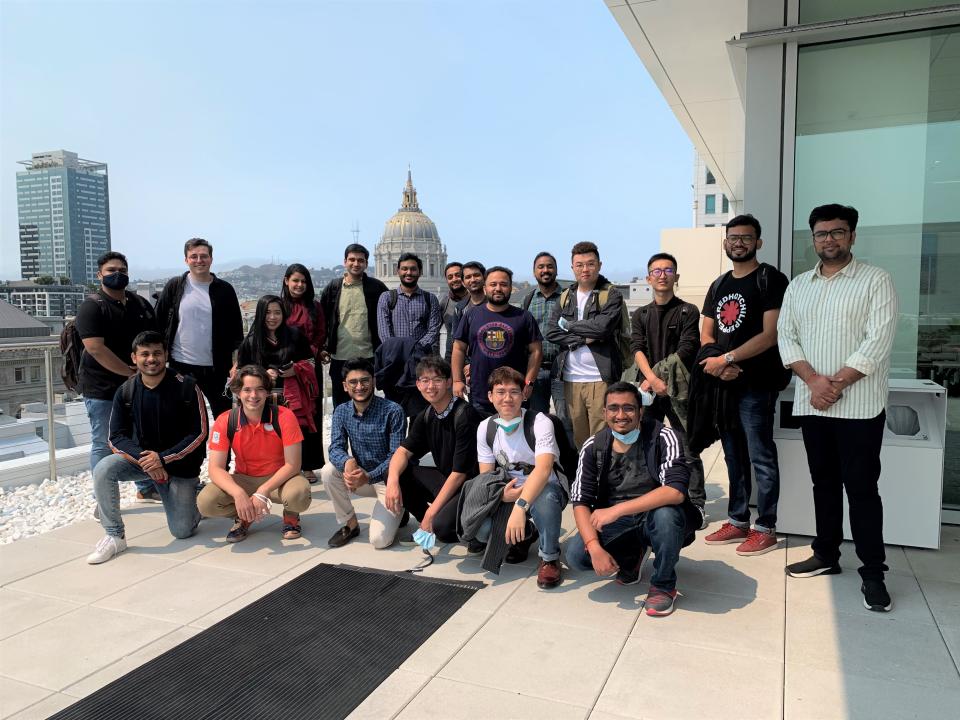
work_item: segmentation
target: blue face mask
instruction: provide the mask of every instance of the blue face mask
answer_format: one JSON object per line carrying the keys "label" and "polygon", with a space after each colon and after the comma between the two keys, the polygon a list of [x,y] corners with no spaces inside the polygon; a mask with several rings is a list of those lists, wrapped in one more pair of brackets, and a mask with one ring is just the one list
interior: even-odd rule
{"label": "blue face mask", "polygon": [[612,431],[613,436],[622,443],[630,445],[636,442],[639,436],[640,432],[639,428],[636,428],[626,434],[622,434],[615,431]]}
{"label": "blue face mask", "polygon": [[434,533],[427,532],[422,529],[418,529],[417,532],[413,534],[413,539],[424,551],[428,551],[435,546],[436,538]]}
{"label": "blue face mask", "polygon": [[510,420],[505,420],[498,417],[493,419],[495,423],[501,427],[508,434],[515,430],[521,424],[521,416]]}

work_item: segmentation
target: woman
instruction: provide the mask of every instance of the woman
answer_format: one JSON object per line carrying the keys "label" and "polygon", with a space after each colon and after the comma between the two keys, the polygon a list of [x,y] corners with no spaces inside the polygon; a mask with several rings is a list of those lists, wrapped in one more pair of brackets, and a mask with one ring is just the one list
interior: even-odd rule
{"label": "woman", "polygon": [[324,316],[319,303],[316,299],[312,278],[308,269],[300,263],[295,263],[286,268],[281,295],[288,316],[286,321],[288,326],[298,329],[308,342],[315,362],[314,368],[318,391],[315,416],[316,438],[305,438],[303,467],[309,470],[304,473],[311,483],[316,483],[316,476],[314,472],[324,465],[324,455],[322,441],[323,403],[323,371],[319,356],[326,342],[326,328]]}

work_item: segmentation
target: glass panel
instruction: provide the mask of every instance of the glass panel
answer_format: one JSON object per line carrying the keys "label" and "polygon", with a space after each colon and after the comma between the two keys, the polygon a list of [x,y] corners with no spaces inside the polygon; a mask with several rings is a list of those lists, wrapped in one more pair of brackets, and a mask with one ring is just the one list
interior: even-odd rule
{"label": "glass panel", "polygon": [[900,11],[913,10],[931,7],[938,7],[952,4],[957,0],[845,0],[841,2],[837,0],[802,0],[800,5],[799,22],[804,23],[822,22],[843,19],[868,16]]}
{"label": "glass panel", "polygon": [[716,181],[714,176],[709,169],[706,172],[706,177],[705,184],[710,185],[714,185]]}
{"label": "glass panel", "polygon": [[893,276],[900,299],[900,320],[893,350],[892,377],[931,378],[949,389],[944,503],[960,506],[960,284],[956,280],[960,275],[960,82],[960,32],[956,27],[944,29],[800,48],[798,63],[796,167],[794,207],[793,275],[806,271],[817,263],[806,219],[812,207],[834,201],[855,206],[861,212],[855,249],[856,257],[888,269]]}
{"label": "glass panel", "polygon": [[716,196],[711,194],[705,196],[705,214],[714,214],[716,211]]}

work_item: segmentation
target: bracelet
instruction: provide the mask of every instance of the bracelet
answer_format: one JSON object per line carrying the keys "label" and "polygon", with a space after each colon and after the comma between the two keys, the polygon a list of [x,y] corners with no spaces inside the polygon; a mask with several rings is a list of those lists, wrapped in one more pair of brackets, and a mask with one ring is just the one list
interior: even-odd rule
{"label": "bracelet", "polygon": [[268,513],[272,507],[272,501],[266,496],[260,493],[254,493],[252,497],[258,499],[265,505],[265,509]]}

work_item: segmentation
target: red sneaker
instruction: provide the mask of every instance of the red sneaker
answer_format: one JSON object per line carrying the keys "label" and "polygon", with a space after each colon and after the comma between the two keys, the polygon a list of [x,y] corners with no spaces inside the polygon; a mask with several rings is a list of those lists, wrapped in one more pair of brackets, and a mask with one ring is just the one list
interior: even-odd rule
{"label": "red sneaker", "polygon": [[720,529],[703,538],[705,543],[711,545],[720,545],[744,542],[748,537],[749,533],[747,529],[737,527],[728,522],[722,525]]}
{"label": "red sneaker", "polygon": [[649,616],[666,616],[673,612],[677,594],[677,590],[668,591],[662,590],[651,585],[645,602],[646,614]]}
{"label": "red sneaker", "polygon": [[737,547],[736,551],[738,555],[747,556],[759,555],[764,554],[773,550],[777,547],[778,541],[775,532],[769,532],[751,529],[746,540]]}

